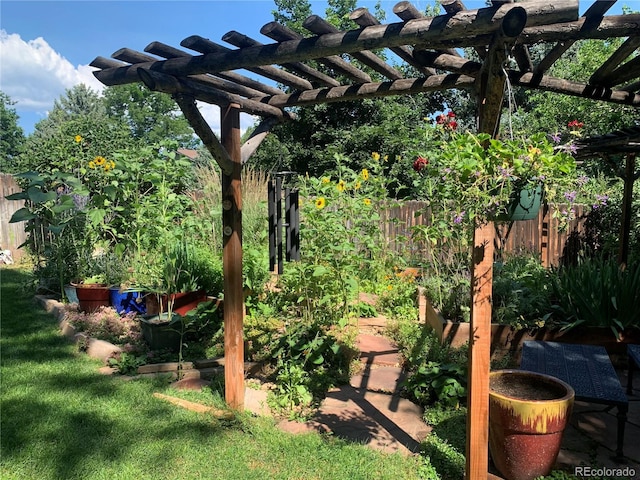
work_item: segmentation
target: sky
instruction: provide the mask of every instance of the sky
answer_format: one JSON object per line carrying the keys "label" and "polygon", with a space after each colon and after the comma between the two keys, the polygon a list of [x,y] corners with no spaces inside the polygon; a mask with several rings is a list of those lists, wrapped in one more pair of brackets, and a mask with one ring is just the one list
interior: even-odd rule
{"label": "sky", "polygon": [[[125,47],[142,52],[150,42],[157,41],[180,48],[180,41],[191,35],[199,35],[235,49],[221,40],[225,33],[235,30],[264,43],[273,43],[271,39],[262,36],[259,31],[263,25],[273,20],[272,11],[277,8],[272,0],[210,0],[188,1],[151,0],[127,1],[58,1],[0,0],[0,89],[16,103],[13,107],[19,117],[19,124],[27,135],[32,132],[36,123],[46,117],[56,100],[76,84],[83,83],[100,93],[104,87],[91,73],[95,68],[88,66],[96,56],[110,57],[113,52]],[[216,106],[200,104],[201,111],[214,130],[219,133],[219,112]],[[400,21],[391,11],[398,0],[389,1],[381,0],[381,5],[387,16],[385,23]],[[625,0],[619,2],[608,14],[620,13],[622,5],[627,5],[636,10],[640,9],[640,0]],[[324,16],[327,5],[325,1],[311,0],[313,13]],[[484,7],[484,0],[464,0],[465,6],[470,9]],[[433,2],[429,0],[413,0],[413,4],[422,11]],[[358,0],[357,5],[374,10],[375,0]],[[254,119],[242,114],[242,127],[246,128],[254,123]],[[580,1],[581,12],[594,2]]]}

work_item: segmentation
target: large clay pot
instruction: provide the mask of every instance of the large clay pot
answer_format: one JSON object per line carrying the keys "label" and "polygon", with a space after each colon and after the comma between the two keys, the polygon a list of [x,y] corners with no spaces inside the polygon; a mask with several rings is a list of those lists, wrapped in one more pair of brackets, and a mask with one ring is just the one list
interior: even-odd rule
{"label": "large clay pot", "polygon": [[103,284],[76,284],[76,294],[80,310],[86,313],[91,313],[97,310],[102,306],[110,306],[110,291],[109,287]]}
{"label": "large clay pot", "polygon": [[531,480],[537,477],[548,475],[555,463],[560,449],[563,432],[568,422],[572,410],[575,393],[571,386],[555,377],[521,370],[501,370],[490,373],[489,404],[489,445],[492,459],[499,472],[508,480]]}

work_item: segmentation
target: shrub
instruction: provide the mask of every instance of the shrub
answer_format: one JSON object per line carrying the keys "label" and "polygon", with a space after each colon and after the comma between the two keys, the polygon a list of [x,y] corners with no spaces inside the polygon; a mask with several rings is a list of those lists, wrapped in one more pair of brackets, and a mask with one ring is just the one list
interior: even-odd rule
{"label": "shrub", "polygon": [[581,325],[609,327],[616,337],[626,328],[640,328],[640,264],[630,265],[623,271],[614,260],[598,259],[585,259],[573,266],[567,266],[555,269],[552,278],[553,299],[552,314],[562,324],[565,331]]}
{"label": "shrub", "polygon": [[102,307],[91,313],[85,313],[72,310],[68,308],[65,314],[65,320],[77,330],[85,333],[90,337],[110,342],[118,345],[135,344],[140,344],[142,340],[142,336],[139,323],[135,318],[135,314],[131,313],[121,316],[113,307]]}

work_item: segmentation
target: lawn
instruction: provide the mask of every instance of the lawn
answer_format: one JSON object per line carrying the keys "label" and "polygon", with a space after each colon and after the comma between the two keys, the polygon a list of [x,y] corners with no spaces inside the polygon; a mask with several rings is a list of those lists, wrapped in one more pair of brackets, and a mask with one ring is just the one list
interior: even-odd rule
{"label": "lawn", "polygon": [[103,376],[98,371],[100,363],[90,359],[60,335],[56,321],[33,301],[29,273],[15,268],[3,268],[0,272],[1,293],[0,300],[1,311],[0,340],[1,355],[0,446],[0,477],[4,479],[104,479],[306,479],[439,479],[426,458],[382,454],[363,446],[316,434],[294,436],[277,430],[273,420],[242,415],[232,420],[219,420],[212,416],[183,410],[153,397],[155,391],[167,392],[168,385],[158,380],[126,380],[121,377]]}

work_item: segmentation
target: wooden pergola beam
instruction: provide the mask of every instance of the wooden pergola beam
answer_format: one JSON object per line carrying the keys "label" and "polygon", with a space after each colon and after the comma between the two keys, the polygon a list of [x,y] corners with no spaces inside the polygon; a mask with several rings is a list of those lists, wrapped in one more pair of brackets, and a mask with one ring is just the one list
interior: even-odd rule
{"label": "wooden pergola beam", "polygon": [[[293,63],[284,63],[280,65],[294,71],[299,75],[306,78],[310,81],[315,82],[323,86],[339,86],[340,84],[337,80],[303,63],[299,62]],[[224,41],[240,48],[244,48],[254,46],[261,46],[263,44],[245,35],[235,31],[230,31],[225,34],[222,39]]]}
{"label": "wooden pergola beam", "polygon": [[[391,47],[390,50],[426,76],[434,75],[436,74],[435,70],[422,66],[414,57],[414,52],[406,46]],[[374,25],[379,25],[378,21],[366,8],[362,7],[355,10],[351,13],[349,18],[361,27],[373,26]]]}
{"label": "wooden pergola beam", "polygon": [[[269,65],[247,65],[243,67],[248,70],[270,79],[296,89],[306,89],[313,88],[309,81],[287,72],[281,69],[276,68],[270,65],[272,63],[280,63],[279,61],[269,62]],[[225,56],[227,53],[231,54],[235,52],[250,50],[254,48],[260,49],[264,46],[249,47],[245,49],[237,50],[233,50],[199,36],[190,36],[181,42],[182,46],[196,51],[205,54],[204,57],[211,55],[220,55]],[[203,57],[191,57],[194,59]],[[173,60],[167,60],[168,63]],[[178,71],[174,74],[180,74]],[[294,62],[285,62],[288,63],[296,63]],[[178,61],[181,59],[174,59]]]}
{"label": "wooden pergola beam", "polygon": [[[196,104],[194,96],[179,93],[173,95],[173,97],[191,126],[194,130],[225,175],[231,175],[233,172],[233,161],[227,152],[213,132],[200,112]],[[145,78],[146,71],[141,71],[141,77],[145,84],[150,80]]]}
{"label": "wooden pergola beam", "polygon": [[475,79],[468,76],[453,74],[438,75],[417,79],[405,79],[386,82],[355,85],[347,85],[339,87],[310,90],[284,95],[257,98],[253,100],[282,108],[290,106],[301,106],[378,97],[415,93],[421,93],[440,90],[447,88],[469,89],[475,87]]}
{"label": "wooden pergola beam", "polygon": [[[368,50],[360,50],[350,54],[351,56],[389,79],[394,80],[403,78],[403,75],[393,67],[389,65],[374,53]],[[337,28],[322,18],[316,15],[312,15],[303,22],[303,26],[309,31],[318,35],[341,33]]]}
{"label": "wooden pergola beam", "polygon": [[589,82],[593,84],[597,84],[613,70],[617,67],[640,46],[640,36],[636,37],[630,37],[603,63],[591,76]]}
{"label": "wooden pergola beam", "polygon": [[624,104],[634,106],[640,106],[640,95],[627,91],[617,91],[601,86],[578,83],[552,77],[543,77],[539,79],[532,73],[527,73],[523,74],[513,71],[509,71],[510,82],[515,85],[553,92],[571,96],[606,101],[611,103]]}
{"label": "wooden pergola beam", "polygon": [[[331,56],[322,57],[315,59],[320,63],[344,75],[357,83],[370,83],[373,79],[366,73],[347,62],[337,55],[329,55]],[[266,24],[261,28],[260,33],[279,42],[294,40],[301,40],[303,36],[274,21]]]}
{"label": "wooden pergola beam", "polygon": [[[284,94],[285,92],[279,89],[231,71],[221,71],[208,76],[214,76],[246,88],[262,92],[267,95],[273,95]],[[190,54],[174,47],[156,41],[151,43],[145,47],[145,52],[151,53],[158,56],[166,58],[191,57]]]}
{"label": "wooden pergola beam", "polygon": [[[94,73],[97,78],[106,85],[137,82],[137,68],[144,68],[171,75],[189,75],[212,73],[240,68],[248,69],[275,63],[304,61],[333,55],[348,54],[365,49],[386,48],[410,44],[419,45],[437,45],[444,49],[448,41],[464,42],[464,38],[493,33],[499,26],[503,19],[516,4],[506,4],[501,7],[460,12],[452,16],[418,19],[405,23],[372,26],[361,29],[266,45],[206,54],[189,58],[176,58],[133,65],[128,67],[102,70]],[[532,0],[525,3],[528,16],[528,25],[545,25],[555,22],[571,22],[577,18],[578,0],[567,0],[554,8],[549,8],[549,1]]]}

